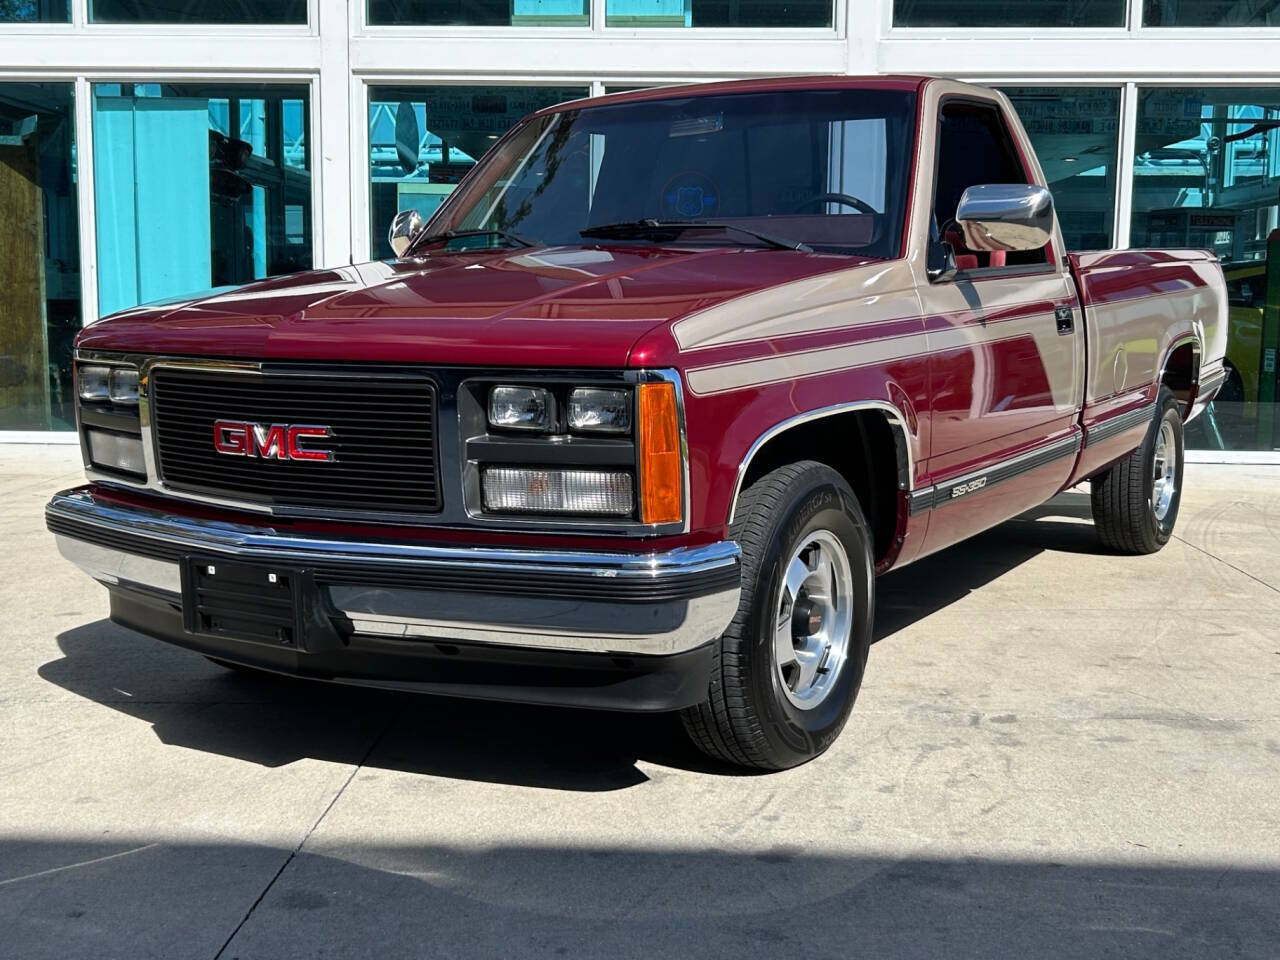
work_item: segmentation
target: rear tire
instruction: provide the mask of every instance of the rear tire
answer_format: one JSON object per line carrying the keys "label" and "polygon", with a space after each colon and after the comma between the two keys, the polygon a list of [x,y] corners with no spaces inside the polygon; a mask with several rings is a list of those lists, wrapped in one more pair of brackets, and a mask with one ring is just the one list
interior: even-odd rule
{"label": "rear tire", "polygon": [[1092,512],[1099,537],[1108,548],[1125,554],[1151,554],[1162,548],[1171,538],[1178,512],[1183,481],[1184,457],[1183,421],[1180,405],[1170,389],[1162,385],[1158,397],[1157,414],[1149,427],[1143,443],[1137,450],[1092,481],[1091,498]]}
{"label": "rear tire", "polygon": [[874,607],[872,535],[854,493],[836,470],[811,460],[780,467],[755,481],[741,496],[731,534],[743,551],[740,607],[729,627],[716,644],[707,702],[681,712],[684,726],[694,743],[709,756],[738,765],[774,771],[795,766],[822,754],[841,732],[859,691],[871,641]]}

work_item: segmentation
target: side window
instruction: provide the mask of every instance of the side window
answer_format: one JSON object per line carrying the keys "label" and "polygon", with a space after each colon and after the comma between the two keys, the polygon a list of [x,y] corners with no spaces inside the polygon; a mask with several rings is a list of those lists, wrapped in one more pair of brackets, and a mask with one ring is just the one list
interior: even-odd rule
{"label": "side window", "polygon": [[968,187],[981,184],[1026,184],[1029,180],[1009,131],[997,107],[964,101],[953,101],[942,104],[939,130],[938,157],[934,199],[935,222],[955,251],[959,268],[963,270],[994,266],[1047,263],[1047,249],[992,254],[964,249],[960,232],[954,229],[953,221],[960,198]]}

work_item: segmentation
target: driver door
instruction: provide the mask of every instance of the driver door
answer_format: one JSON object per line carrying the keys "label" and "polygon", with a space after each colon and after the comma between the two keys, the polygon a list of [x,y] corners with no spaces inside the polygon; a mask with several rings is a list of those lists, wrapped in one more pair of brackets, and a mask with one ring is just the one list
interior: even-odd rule
{"label": "driver door", "polygon": [[923,292],[930,355],[931,437],[929,472],[936,489],[926,548],[935,550],[987,528],[1051,497],[1067,481],[1078,451],[1078,422],[1083,360],[1083,324],[1065,259],[1053,241],[1037,250],[986,253],[967,249],[953,219],[960,199],[967,187],[989,183],[1036,183],[1041,177],[1023,158],[1032,154],[1014,137],[998,102],[964,97],[944,98],[940,106],[933,212],[936,234],[954,249],[955,271],[934,279]]}

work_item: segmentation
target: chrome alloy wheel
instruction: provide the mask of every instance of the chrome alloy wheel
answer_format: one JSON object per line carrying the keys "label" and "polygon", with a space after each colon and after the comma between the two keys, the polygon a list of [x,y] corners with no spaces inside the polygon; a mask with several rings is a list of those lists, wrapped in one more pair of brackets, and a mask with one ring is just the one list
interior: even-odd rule
{"label": "chrome alloy wheel", "polygon": [[1153,471],[1152,506],[1156,519],[1163,522],[1167,515],[1176,493],[1177,481],[1177,447],[1173,425],[1167,420],[1162,420],[1156,442],[1153,459]]}
{"label": "chrome alloy wheel", "polygon": [[774,620],[774,649],[776,666],[786,698],[799,709],[813,709],[823,702],[835,686],[847,657],[853,616],[853,582],[849,558],[841,541],[831,531],[819,530],[807,534],[784,568]]}

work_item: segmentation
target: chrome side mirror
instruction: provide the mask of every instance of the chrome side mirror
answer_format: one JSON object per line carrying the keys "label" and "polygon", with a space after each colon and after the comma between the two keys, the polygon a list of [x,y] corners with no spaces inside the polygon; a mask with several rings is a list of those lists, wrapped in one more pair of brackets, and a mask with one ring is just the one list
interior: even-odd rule
{"label": "chrome side mirror", "polygon": [[394,253],[397,258],[403,256],[422,227],[424,223],[422,216],[415,210],[406,210],[396,214],[391,224],[388,235],[389,243]]}
{"label": "chrome side mirror", "polygon": [[964,237],[964,246],[971,251],[1025,251],[1043,248],[1052,236],[1054,209],[1051,193],[1043,186],[1027,184],[989,184],[971,186],[964,191],[956,210],[955,220]]}

